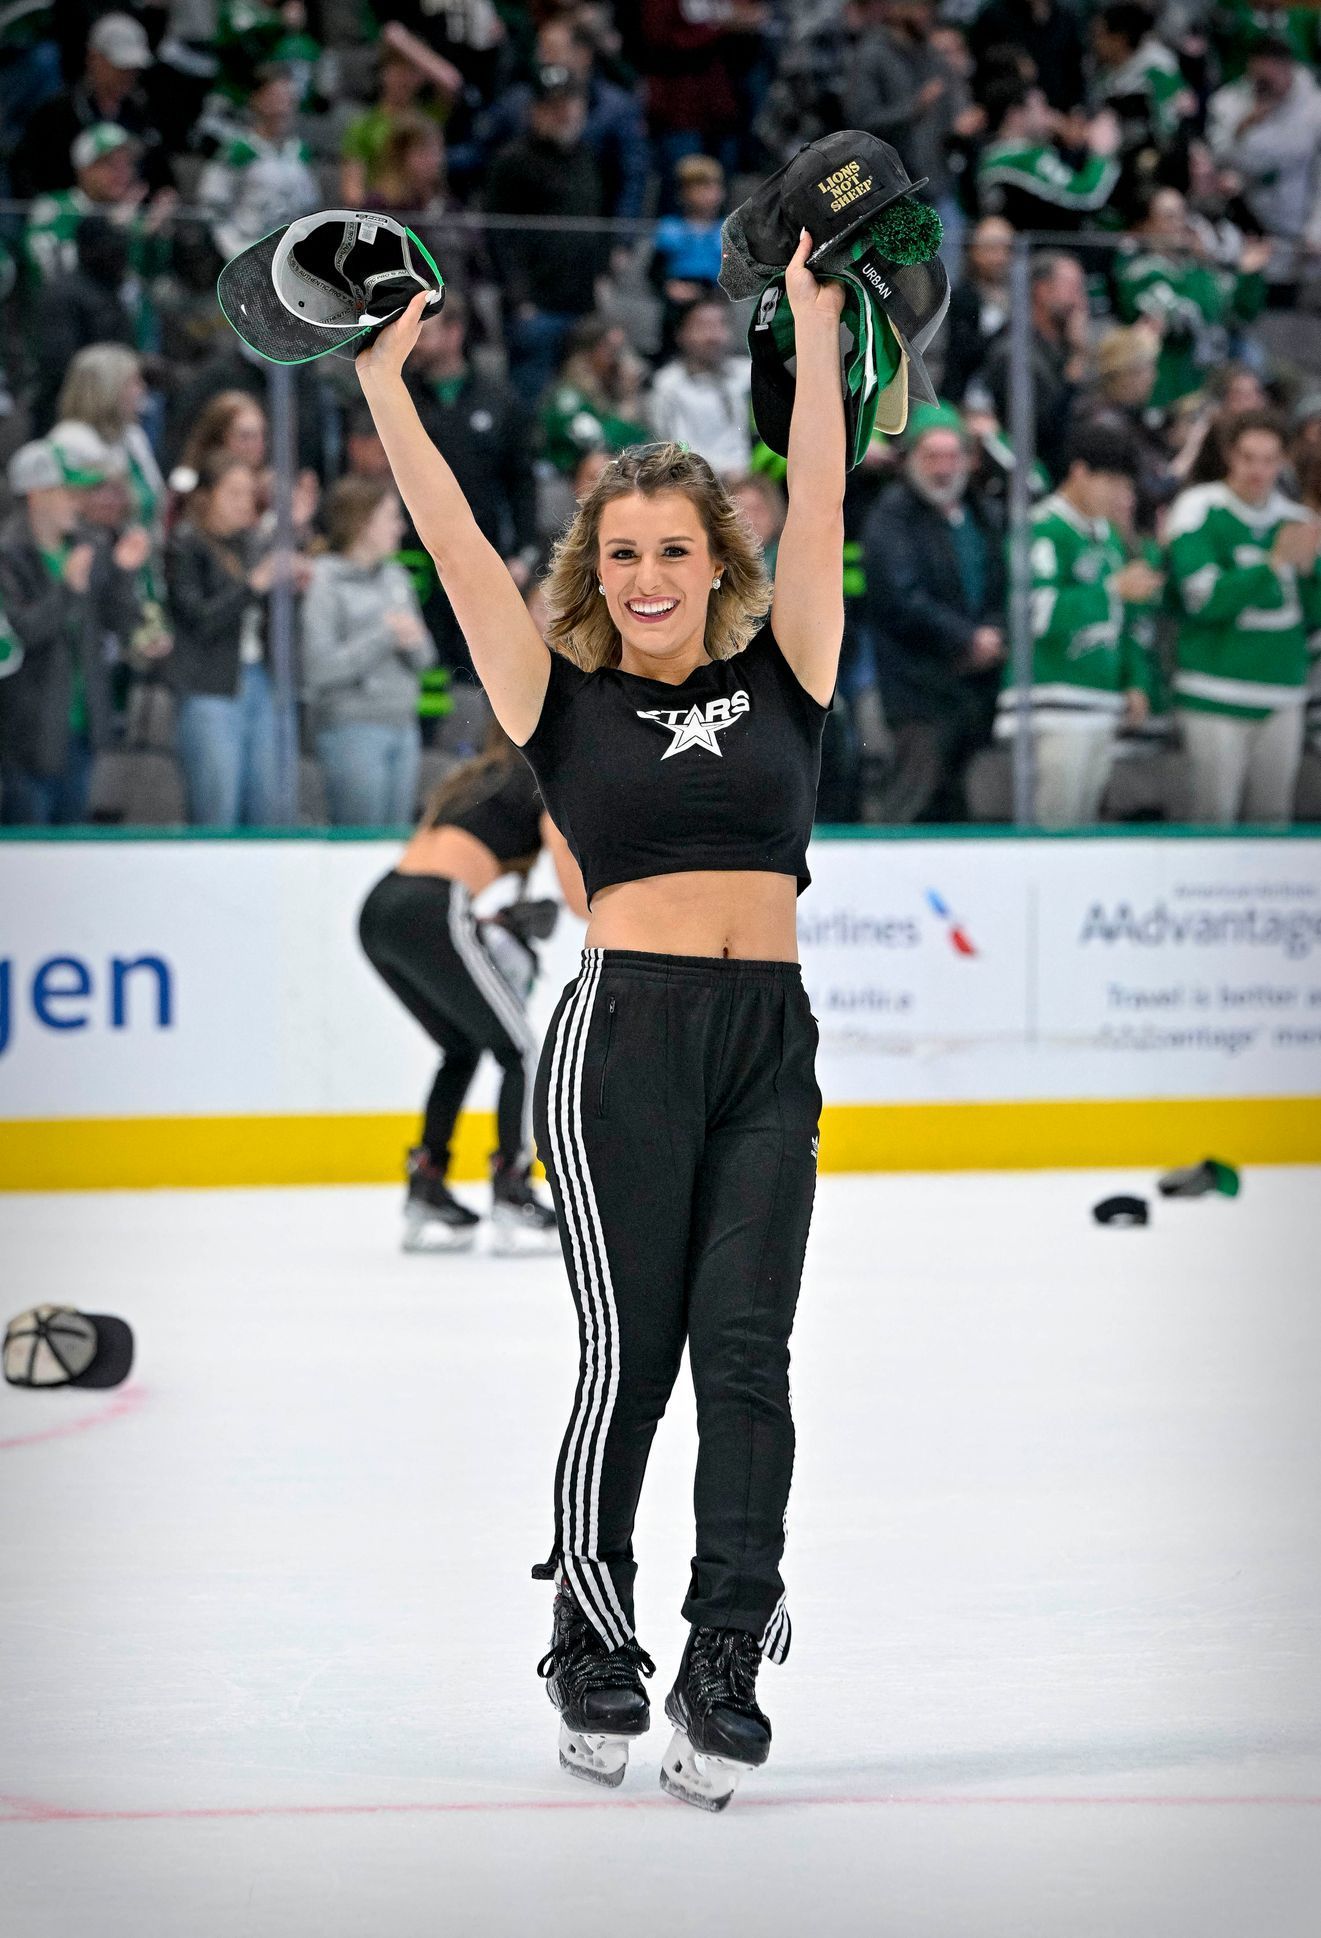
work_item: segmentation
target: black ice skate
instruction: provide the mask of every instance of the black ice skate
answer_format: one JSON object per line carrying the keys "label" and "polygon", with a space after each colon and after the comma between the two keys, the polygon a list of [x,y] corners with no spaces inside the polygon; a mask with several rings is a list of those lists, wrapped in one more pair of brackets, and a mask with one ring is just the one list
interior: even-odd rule
{"label": "black ice skate", "polygon": [[425,1147],[418,1147],[408,1152],[408,1189],[406,1201],[403,1249],[407,1252],[430,1250],[457,1251],[471,1249],[480,1218],[449,1193],[444,1177]]}
{"label": "black ice skate", "polygon": [[647,1732],[650,1720],[649,1702],[641,1678],[653,1675],[655,1666],[635,1640],[610,1650],[581,1611],[571,1591],[561,1581],[554,1604],[552,1646],[537,1668],[560,1715],[559,1758],[561,1767],[574,1776],[615,1788],[624,1781],[630,1740]]}
{"label": "black ice skate", "polygon": [[676,1731],[665,1756],[660,1779],[662,1788],[678,1799],[703,1809],[716,1812],[726,1807],[744,1771],[766,1762],[771,1742],[771,1725],[754,1698],[761,1653],[757,1637],[743,1630],[696,1627],[691,1631],[675,1684],[666,1699],[665,1710]]}
{"label": "black ice skate", "polygon": [[558,1223],[554,1210],[537,1196],[530,1183],[527,1169],[503,1162],[497,1157],[492,1168],[493,1214],[493,1250],[506,1255],[520,1252],[558,1249]]}

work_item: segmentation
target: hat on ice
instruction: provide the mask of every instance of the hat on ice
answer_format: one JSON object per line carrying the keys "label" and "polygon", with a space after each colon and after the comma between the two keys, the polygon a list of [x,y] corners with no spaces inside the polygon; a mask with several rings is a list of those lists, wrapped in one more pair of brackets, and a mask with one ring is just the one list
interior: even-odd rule
{"label": "hat on ice", "polygon": [[813,238],[807,265],[819,276],[852,277],[882,312],[909,365],[907,385],[915,395],[935,404],[937,396],[922,359],[950,302],[948,275],[937,253],[943,236],[937,211],[913,199],[927,178],[911,180],[896,150],[866,131],[844,130],[807,145],[726,218],[722,228],[721,285],[734,300],[754,295],[790,263],[804,228]]}
{"label": "hat on ice", "polygon": [[333,209],[304,217],[251,245],[222,269],[217,286],[221,311],[243,341],[266,360],[287,365],[307,362],[333,352],[355,356],[372,334],[399,316],[419,291],[427,291],[429,308],[443,304],[444,282],[438,267],[416,234],[388,215]]}
{"label": "hat on ice", "polygon": [[8,1322],[3,1343],[3,1372],[5,1380],[13,1386],[40,1388],[67,1386],[107,1388],[123,1383],[133,1364],[134,1348],[133,1332],[125,1321],[110,1315],[84,1313],[72,1308],[45,1304],[25,1312]]}

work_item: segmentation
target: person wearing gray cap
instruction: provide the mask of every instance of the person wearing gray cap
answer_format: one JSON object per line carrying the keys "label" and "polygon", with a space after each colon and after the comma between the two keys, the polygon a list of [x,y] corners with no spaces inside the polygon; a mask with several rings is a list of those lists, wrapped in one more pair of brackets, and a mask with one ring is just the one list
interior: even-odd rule
{"label": "person wearing gray cap", "polygon": [[[93,24],[88,37],[82,75],[34,113],[15,163],[15,191],[27,197],[67,187],[73,179],[72,147],[82,132],[101,124],[116,124],[140,143],[145,159],[144,175],[152,189],[168,187],[171,177],[159,132],[159,116],[145,84],[154,59],[145,28],[138,19],[127,13],[106,13]],[[74,73],[66,46],[66,73]]]}
{"label": "person wearing gray cap", "polygon": [[8,482],[11,493],[24,501],[0,530],[0,606],[22,651],[21,665],[4,683],[0,722],[0,820],[9,825],[78,823],[85,817],[94,751],[109,742],[114,730],[108,665],[95,647],[130,631],[138,615],[132,576],[141,560],[123,538],[113,546],[78,530],[78,504],[55,446],[47,439],[22,446],[9,461]]}

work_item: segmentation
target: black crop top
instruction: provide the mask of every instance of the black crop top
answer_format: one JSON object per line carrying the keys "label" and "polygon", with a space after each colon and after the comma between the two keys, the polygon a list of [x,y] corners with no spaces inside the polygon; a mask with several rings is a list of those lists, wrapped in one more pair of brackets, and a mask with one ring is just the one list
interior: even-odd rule
{"label": "black crop top", "polygon": [[822,729],[828,712],[802,687],[766,624],[739,655],[702,664],[676,686],[609,667],[586,673],[555,652],[540,721],[522,750],[538,782],[543,800],[583,872],[588,899],[611,884],[684,871],[753,870],[794,875],[800,894],[810,880],[805,856],[816,802]]}
{"label": "black crop top", "polygon": [[542,846],[540,824],[543,807],[535,779],[524,762],[511,759],[490,771],[470,798],[461,797],[454,805],[446,807],[435,825],[454,826],[483,842],[501,864],[536,854]]}

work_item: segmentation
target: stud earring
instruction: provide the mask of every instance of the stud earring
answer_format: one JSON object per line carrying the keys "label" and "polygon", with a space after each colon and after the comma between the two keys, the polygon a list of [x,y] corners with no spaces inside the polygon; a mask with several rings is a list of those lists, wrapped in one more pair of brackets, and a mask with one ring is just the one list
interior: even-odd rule
{"label": "stud earring", "polygon": [[598,594],[604,597],[605,591],[603,582],[598,581]]}
{"label": "stud earring", "polygon": [[712,590],[719,590],[722,582],[721,577],[718,576],[712,580]]}

